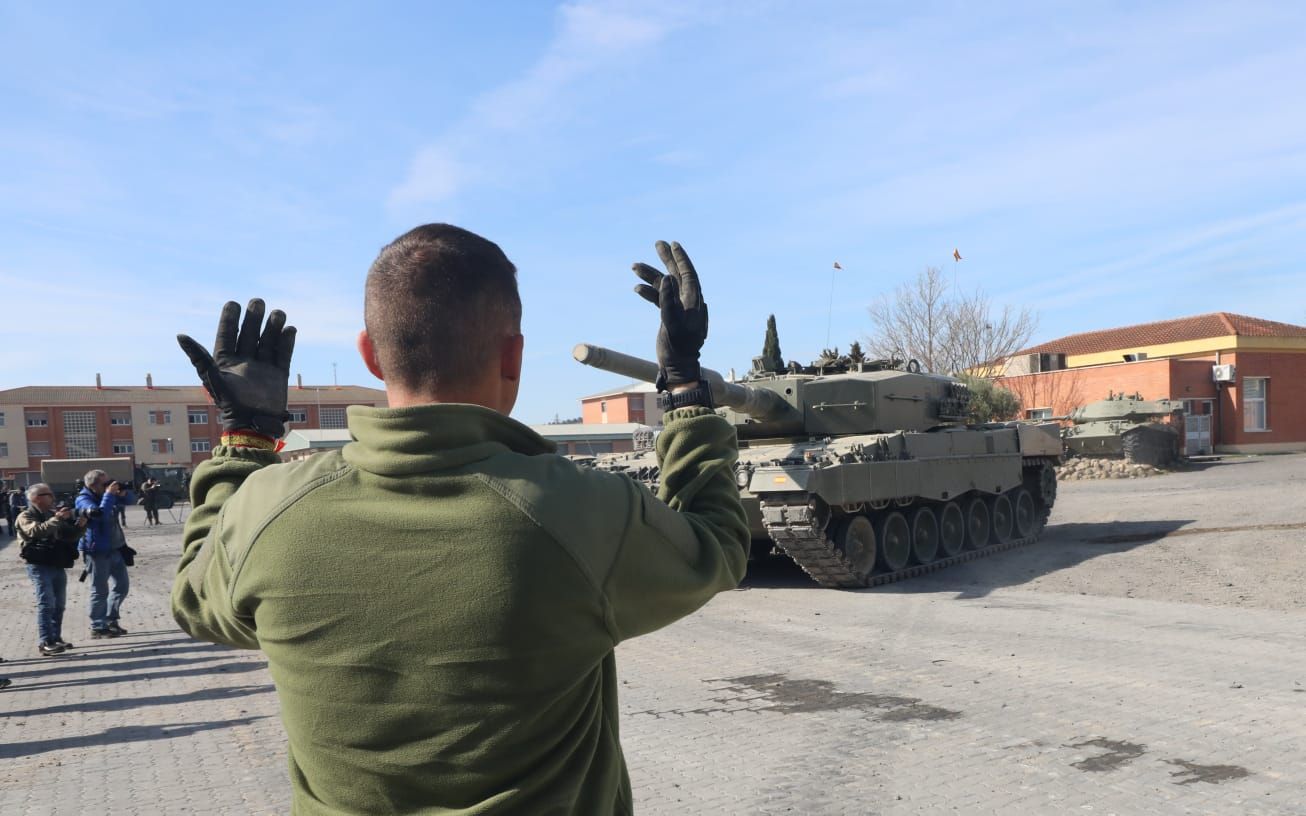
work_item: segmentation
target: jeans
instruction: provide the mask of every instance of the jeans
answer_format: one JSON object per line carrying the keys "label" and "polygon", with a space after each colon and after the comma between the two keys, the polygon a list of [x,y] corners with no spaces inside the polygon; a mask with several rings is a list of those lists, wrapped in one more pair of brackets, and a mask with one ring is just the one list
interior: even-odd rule
{"label": "jeans", "polygon": [[26,570],[35,588],[37,608],[37,624],[39,643],[46,644],[62,640],[62,622],[65,608],[67,576],[66,570],[60,567],[34,564],[26,564]]}
{"label": "jeans", "polygon": [[[121,604],[128,594],[130,583],[127,568],[122,558],[121,550],[116,549],[107,554],[84,554],[84,559],[90,571],[91,589],[89,607],[89,613],[92,630],[104,630],[111,624],[118,622]],[[112,590],[108,588],[112,580]]]}

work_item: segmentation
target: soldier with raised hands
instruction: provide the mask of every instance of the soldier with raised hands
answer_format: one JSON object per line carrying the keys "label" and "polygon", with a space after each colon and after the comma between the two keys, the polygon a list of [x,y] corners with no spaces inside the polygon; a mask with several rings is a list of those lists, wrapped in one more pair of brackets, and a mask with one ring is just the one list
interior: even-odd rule
{"label": "soldier with raised hands", "polygon": [[697,273],[679,245],[656,244],[667,273],[638,263],[639,294],[660,306],[657,348],[668,412],[657,445],[662,474],[658,497],[623,475],[584,469],[553,453],[554,446],[509,416],[517,397],[523,346],[515,268],[496,244],[458,227],[436,224],[415,228],[381,250],[367,277],[359,350],[368,369],[385,382],[388,408],[350,407],[351,442],[342,450],[280,465],[273,450],[282,431],[294,333],[281,313],[252,300],[241,323],[238,304],[224,306],[213,354],[185,335],[178,338],[223,414],[223,442],[195,472],[184,550],[173,592],[173,613],[183,629],[198,638],[266,652],[288,737],[295,813],[630,813],[632,796],[619,741],[615,645],[686,616],[743,577],[750,537],[732,471],[738,453],[733,428],[714,413],[697,364],[708,320]]}

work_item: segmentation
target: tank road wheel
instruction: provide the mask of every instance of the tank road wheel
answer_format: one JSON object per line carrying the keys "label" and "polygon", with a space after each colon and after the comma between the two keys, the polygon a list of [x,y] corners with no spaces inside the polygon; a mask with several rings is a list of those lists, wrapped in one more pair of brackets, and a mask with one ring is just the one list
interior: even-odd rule
{"label": "tank road wheel", "polygon": [[939,545],[944,557],[950,557],[958,555],[962,550],[965,542],[966,526],[963,512],[956,502],[949,502],[944,504],[939,514]]}
{"label": "tank road wheel", "polygon": [[929,507],[921,506],[913,513],[911,525],[912,533],[913,557],[917,564],[927,564],[933,562],[937,558],[939,546],[939,526],[937,518]]}
{"label": "tank road wheel", "polygon": [[993,543],[998,544],[1010,541],[1013,533],[1013,510],[1011,501],[1004,493],[990,498],[989,505]]}
{"label": "tank road wheel", "polygon": [[991,529],[989,507],[982,497],[974,497],[967,504],[965,512],[965,542],[967,547],[971,549],[982,549],[988,545],[991,537]]}
{"label": "tank road wheel", "polygon": [[876,536],[879,544],[878,563],[884,572],[896,572],[906,566],[912,554],[912,541],[911,530],[905,517],[899,512],[891,512],[882,516],[876,530]]}
{"label": "tank road wheel", "polygon": [[871,522],[865,515],[856,514],[849,517],[839,525],[834,537],[835,544],[842,554],[850,570],[858,576],[865,578],[870,576],[875,564],[877,552],[875,531]]}
{"label": "tank road wheel", "polygon": [[1022,486],[1011,493],[1011,499],[1013,510],[1013,524],[1016,536],[1020,538],[1026,538],[1034,534],[1037,522],[1037,513],[1034,501],[1029,491]]}

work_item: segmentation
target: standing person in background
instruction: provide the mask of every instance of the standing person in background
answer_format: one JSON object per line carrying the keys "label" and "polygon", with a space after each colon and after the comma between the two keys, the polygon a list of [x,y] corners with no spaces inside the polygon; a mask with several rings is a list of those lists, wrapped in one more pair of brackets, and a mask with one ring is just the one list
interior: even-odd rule
{"label": "standing person in background", "polygon": [[156,525],[160,524],[158,513],[158,495],[161,486],[159,482],[151,477],[147,479],[140,485],[141,503],[145,510],[147,525]]}
{"label": "standing person in background", "polygon": [[117,520],[117,507],[130,496],[119,482],[109,480],[105,471],[96,469],[87,473],[83,480],[84,486],[76,500],[76,510],[89,518],[79,546],[92,581],[89,608],[92,638],[97,639],[118,637],[128,632],[118,624],[121,606],[128,594],[130,583],[123,550],[126,546],[125,536]]}
{"label": "standing person in background", "polygon": [[86,516],[75,517],[72,508],[67,506],[55,508],[55,496],[48,484],[38,483],[30,486],[26,492],[30,505],[20,513],[16,522],[21,543],[20,556],[26,563],[26,568],[35,590],[37,607],[38,651],[45,656],[58,655],[73,646],[62,638],[62,623],[65,609],[67,570],[76,563],[78,540],[87,524]]}
{"label": "standing person in background", "polygon": [[18,515],[23,509],[27,507],[27,501],[23,491],[15,489],[6,496],[5,508],[8,533],[11,537],[16,534],[15,527],[16,519]]}

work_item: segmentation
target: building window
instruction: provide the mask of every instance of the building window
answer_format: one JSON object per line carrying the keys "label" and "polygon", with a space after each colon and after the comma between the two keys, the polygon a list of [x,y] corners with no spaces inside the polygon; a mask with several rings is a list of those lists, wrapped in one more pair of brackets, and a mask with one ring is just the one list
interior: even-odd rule
{"label": "building window", "polygon": [[5,415],[3,411],[0,411],[0,427],[5,427]]}
{"label": "building window", "polygon": [[49,457],[51,454],[50,442],[46,441],[30,441],[28,444],[28,451],[29,457]]}
{"label": "building window", "polygon": [[134,453],[134,447],[133,443],[125,442],[116,442],[112,444],[112,452],[116,455],[130,455]]}
{"label": "building window", "polygon": [[110,426],[129,426],[132,424],[130,412],[124,412],[116,411],[110,413]]}
{"label": "building window", "polygon": [[0,458],[7,458],[9,454],[8,449],[8,443],[0,443]]}
{"label": "building window", "polygon": [[211,451],[211,444],[210,440],[205,439],[203,440],[195,440],[191,441],[191,453],[205,453]]}
{"label": "building window", "polygon": [[174,451],[172,439],[156,439],[151,441],[151,452],[155,454],[170,454]]}
{"label": "building window", "polygon": [[1036,420],[1051,419],[1053,415],[1051,408],[1036,408],[1026,410],[1026,419]]}
{"label": "building window", "polygon": [[1268,431],[1267,401],[1268,378],[1243,377],[1243,386],[1244,431]]}
{"label": "building window", "polygon": [[290,408],[288,412],[290,416],[289,422],[293,423],[307,423],[307,412],[305,408]]}
{"label": "building window", "polygon": [[320,427],[323,429],[342,429],[347,427],[346,409],[342,407],[324,407],[320,409]]}
{"label": "building window", "polygon": [[94,458],[99,455],[96,428],[96,415],[94,411],[63,411],[63,425],[66,454],[68,459],[85,459]]}
{"label": "building window", "polygon": [[171,411],[169,410],[149,411],[149,424],[171,424]]}
{"label": "building window", "polygon": [[207,411],[201,410],[190,410],[188,413],[188,423],[191,425],[204,425],[208,424],[208,415]]}
{"label": "building window", "polygon": [[49,423],[47,411],[28,411],[26,414],[26,423],[27,427],[47,427]]}

